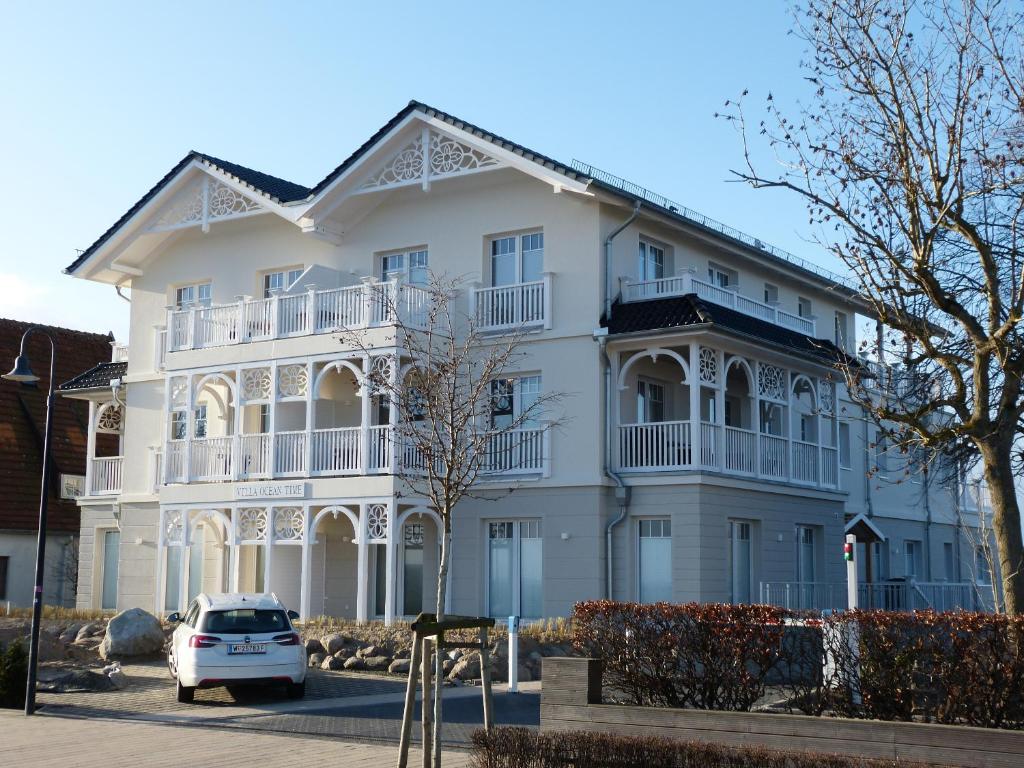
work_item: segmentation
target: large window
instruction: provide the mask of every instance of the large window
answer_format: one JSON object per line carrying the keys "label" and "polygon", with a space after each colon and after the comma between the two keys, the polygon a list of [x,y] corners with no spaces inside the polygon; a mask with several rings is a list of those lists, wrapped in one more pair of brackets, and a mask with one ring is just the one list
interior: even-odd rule
{"label": "large window", "polygon": [[188,309],[197,306],[207,306],[211,305],[212,289],[211,283],[206,282],[204,283],[180,286],[175,289],[175,304],[177,309]]}
{"label": "large window", "polygon": [[904,540],[904,577],[916,579],[920,578],[923,573],[922,546],[922,542],[917,540]]}
{"label": "large window", "polygon": [[120,535],[120,530],[108,530],[103,533],[103,564],[101,602],[101,609],[106,610],[116,609],[117,605],[118,570]]}
{"label": "large window", "polygon": [[955,559],[954,546],[952,542],[943,542],[943,554],[945,570],[945,580],[955,582],[960,579],[957,572]]}
{"label": "large window", "polygon": [[637,423],[657,423],[665,420],[665,388],[662,384],[639,378],[637,382]]}
{"label": "large window", "polygon": [[302,267],[286,270],[263,273],[263,294],[264,298],[269,298],[274,294],[287,289],[295,283],[304,271]]}
{"label": "large window", "polygon": [[723,267],[711,261],[708,268],[708,276],[709,280],[712,284],[722,288],[726,288],[738,285],[738,273],[734,270]]}
{"label": "large window", "polygon": [[166,548],[166,571],[164,605],[169,610],[178,611],[180,606],[181,556],[183,548],[178,546],[171,546]]}
{"label": "large window", "polygon": [[637,277],[639,281],[655,280],[664,278],[665,262],[665,253],[663,248],[641,239],[639,246]]}
{"label": "large window", "polygon": [[518,615],[525,618],[539,618],[543,616],[542,592],[542,545],[540,520],[489,522],[488,527],[487,575],[488,614],[496,618]]}
{"label": "large window", "polygon": [[812,316],[812,304],[811,300],[805,297],[798,297],[798,317],[810,319]]}
{"label": "large window", "polygon": [[544,256],[544,232],[533,233],[495,238],[490,241],[491,275],[491,286],[500,286],[539,281],[542,277]]}
{"label": "large window", "polygon": [[767,304],[777,304],[779,300],[779,295],[778,286],[770,283],[765,283],[764,286],[763,301]]}
{"label": "large window", "polygon": [[426,285],[429,279],[429,255],[427,249],[417,249],[419,250],[386,254],[381,257],[381,277],[385,282],[396,279],[417,285]]}
{"label": "large window", "polygon": [[750,522],[731,520],[729,524],[730,563],[730,601],[735,604],[752,602],[753,563],[752,538],[752,526]]}
{"label": "large window", "polygon": [[510,425],[517,423],[528,428],[536,415],[534,406],[540,393],[541,378],[538,374],[529,376],[509,377],[491,381],[491,414],[490,419],[492,429],[507,429]]}
{"label": "large window", "polygon": [[638,583],[639,601],[643,603],[668,602],[672,601],[671,554],[671,522],[669,518],[654,518],[639,520]]}
{"label": "large window", "polygon": [[814,527],[798,525],[796,529],[797,546],[796,577],[797,582],[804,583],[813,583],[816,579],[816,536]]}

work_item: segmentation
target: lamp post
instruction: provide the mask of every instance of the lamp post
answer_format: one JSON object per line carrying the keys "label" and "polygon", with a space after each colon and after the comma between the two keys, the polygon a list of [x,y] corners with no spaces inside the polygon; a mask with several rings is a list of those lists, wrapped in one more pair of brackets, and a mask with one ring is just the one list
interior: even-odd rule
{"label": "lamp post", "polygon": [[7,380],[28,384],[39,382],[39,377],[33,373],[25,349],[26,339],[33,333],[41,334],[49,340],[51,352],[43,446],[43,461],[39,513],[39,523],[37,543],[34,592],[25,705],[25,715],[33,715],[35,708],[35,694],[38,660],[38,649],[42,610],[44,565],[47,522],[48,485],[51,463],[49,448],[52,420],[52,409],[54,393],[54,376],[55,346],[51,336],[36,326],[31,326],[23,334],[18,355],[11,371],[1,377]]}

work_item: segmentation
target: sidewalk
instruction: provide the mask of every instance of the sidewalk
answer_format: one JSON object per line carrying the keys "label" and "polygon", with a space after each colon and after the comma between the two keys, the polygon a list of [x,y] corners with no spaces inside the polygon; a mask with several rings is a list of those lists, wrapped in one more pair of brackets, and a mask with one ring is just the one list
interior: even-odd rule
{"label": "sidewalk", "polygon": [[[218,728],[155,724],[121,720],[73,718],[41,713],[29,718],[18,712],[0,710],[0,765],[22,768],[53,766],[84,768],[108,768],[112,765],[138,765],[150,768],[180,768],[183,762],[201,765],[205,768],[235,768],[248,763],[272,765],[276,768],[308,768],[312,765],[339,765],[348,768],[393,768],[397,765],[398,746],[346,742],[335,738],[292,735]],[[468,752],[447,749],[444,760],[445,768],[468,768],[470,763]],[[410,753],[410,766],[419,765],[420,750],[415,744]]]}

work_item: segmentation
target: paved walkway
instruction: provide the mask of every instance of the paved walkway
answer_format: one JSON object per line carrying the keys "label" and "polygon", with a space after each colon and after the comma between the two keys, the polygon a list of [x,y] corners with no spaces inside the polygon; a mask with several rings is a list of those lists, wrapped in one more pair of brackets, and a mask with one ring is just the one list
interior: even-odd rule
{"label": "paved walkway", "polygon": [[[141,765],[150,768],[179,768],[184,764],[200,765],[204,768],[237,768],[241,765],[267,764],[279,768],[307,768],[318,765],[337,765],[349,768],[393,768],[397,761],[397,747],[389,745],[354,743],[337,739],[139,722],[93,718],[75,718],[43,713],[29,718],[18,712],[0,710],[0,744],[3,751],[1,765],[22,768],[58,766],[62,768],[108,768],[112,765],[119,766]],[[467,752],[447,749],[444,761],[445,768],[468,768],[471,762]],[[410,765],[418,765],[419,752],[415,748],[410,754]]]}

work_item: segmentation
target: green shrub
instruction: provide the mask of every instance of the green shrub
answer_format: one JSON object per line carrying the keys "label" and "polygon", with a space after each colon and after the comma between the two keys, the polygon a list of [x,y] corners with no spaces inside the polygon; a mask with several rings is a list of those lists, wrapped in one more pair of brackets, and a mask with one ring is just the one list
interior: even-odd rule
{"label": "green shrub", "polygon": [[14,640],[7,645],[6,649],[0,649],[0,708],[8,708],[19,709],[24,708],[28,669],[28,661],[27,654],[20,640]]}
{"label": "green shrub", "polygon": [[523,728],[503,728],[494,728],[489,734],[479,729],[472,736],[473,749],[472,760],[475,768],[625,768],[790,768],[896,768],[913,768],[914,763],[860,758],[808,752],[769,750],[758,747],[730,747],[708,743],[679,741],[655,737],[616,736],[602,733],[586,732],[539,733]]}

